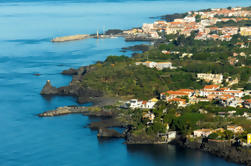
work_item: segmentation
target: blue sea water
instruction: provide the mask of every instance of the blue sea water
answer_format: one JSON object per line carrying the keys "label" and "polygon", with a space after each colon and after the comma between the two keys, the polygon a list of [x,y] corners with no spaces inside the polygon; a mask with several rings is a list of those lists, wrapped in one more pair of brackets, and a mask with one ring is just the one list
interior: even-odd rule
{"label": "blue sea water", "polygon": [[[123,139],[105,140],[107,141],[98,140],[96,136],[97,132],[85,127],[93,120],[81,115],[72,115],[50,118],[38,118],[36,114],[65,105],[76,105],[75,99],[71,97],[54,97],[50,99],[43,98],[39,93],[46,80],[51,80],[53,85],[60,86],[66,85],[71,81],[71,77],[61,75],[60,72],[71,67],[77,67],[90,64],[100,60],[104,60],[108,55],[121,55],[120,48],[141,43],[127,43],[122,38],[98,40],[93,39],[64,43],[51,43],[50,41],[53,37],[81,33],[94,33],[98,30],[116,28],[126,29],[140,26],[145,22],[153,22],[149,17],[191,10],[214,7],[245,6],[250,5],[250,0],[239,1],[231,0],[218,1],[214,0],[203,1],[199,0],[194,1],[190,0],[157,1],[151,0],[142,1],[124,0],[82,0],[0,0],[0,166],[43,166],[47,165],[60,166],[94,166],[105,165],[118,166],[133,165],[156,166],[168,165],[173,166],[185,165],[190,166],[198,165],[209,166],[213,165],[217,166],[234,165],[212,155],[198,151],[188,150],[169,145],[125,145]],[[33,76],[37,72],[42,76]],[[124,54],[130,56],[130,52]]]}

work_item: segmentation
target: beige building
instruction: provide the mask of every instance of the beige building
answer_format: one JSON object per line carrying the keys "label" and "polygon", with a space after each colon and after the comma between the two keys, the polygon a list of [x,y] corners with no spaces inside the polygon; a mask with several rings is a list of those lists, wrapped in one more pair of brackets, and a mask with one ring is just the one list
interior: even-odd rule
{"label": "beige building", "polygon": [[243,36],[251,36],[251,27],[241,27],[240,30],[240,34]]}
{"label": "beige building", "polygon": [[243,126],[230,125],[228,127],[227,125],[227,130],[232,131],[234,133],[242,133],[244,131],[242,127]]}
{"label": "beige building", "polygon": [[211,81],[215,84],[221,84],[223,81],[223,76],[222,74],[218,74],[204,73],[198,73],[197,76],[199,79],[202,79],[206,81],[206,82],[210,82]]}

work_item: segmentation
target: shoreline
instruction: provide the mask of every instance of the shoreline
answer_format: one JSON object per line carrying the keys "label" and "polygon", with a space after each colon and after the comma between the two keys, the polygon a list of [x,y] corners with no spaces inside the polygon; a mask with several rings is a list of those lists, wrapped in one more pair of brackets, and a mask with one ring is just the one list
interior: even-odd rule
{"label": "shoreline", "polygon": [[[120,138],[124,138],[125,142],[124,143],[128,145],[140,145],[169,144],[177,146],[184,148],[192,149],[201,151],[206,152],[223,159],[229,162],[232,162],[240,164],[245,164],[248,166],[250,166],[251,156],[248,156],[248,152],[251,150],[247,147],[243,147],[234,145],[229,141],[223,141],[204,139],[199,139],[192,141],[188,139],[180,134],[178,134],[176,139],[170,142],[166,143],[160,142],[158,137],[152,138],[154,137],[147,137],[140,135],[136,137],[132,136],[131,132],[131,126],[130,122],[126,121],[119,121],[121,115],[118,113],[122,110],[105,109],[104,107],[98,107],[71,106],[67,106],[63,107],[59,107],[55,110],[45,112],[37,115],[40,117],[47,117],[62,116],[70,114],[81,114],[85,116],[102,118],[98,121],[92,122],[86,127],[98,131],[97,136],[99,138],[107,139]],[[124,132],[120,133],[113,129],[111,129],[114,127],[124,128]]]}

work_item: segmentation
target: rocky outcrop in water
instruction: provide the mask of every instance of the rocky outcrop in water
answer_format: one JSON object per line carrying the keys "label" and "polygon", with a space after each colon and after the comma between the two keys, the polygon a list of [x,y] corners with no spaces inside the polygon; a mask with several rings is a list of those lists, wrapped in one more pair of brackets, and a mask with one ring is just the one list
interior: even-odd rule
{"label": "rocky outcrop in water", "polygon": [[129,50],[132,51],[140,51],[144,52],[149,50],[149,45],[141,44],[140,45],[136,45],[127,47],[123,47],[122,50],[125,51]]}
{"label": "rocky outcrop in water", "polygon": [[114,129],[100,128],[98,131],[97,137],[98,135],[98,137],[107,138],[120,138],[125,137],[123,136],[125,135],[121,134],[115,130]]}
{"label": "rocky outcrop in water", "polygon": [[44,86],[40,94],[46,96],[52,96],[56,95],[63,96],[72,96],[77,98],[77,102],[79,103],[96,102],[96,100],[100,100],[101,97],[103,97],[103,93],[99,91],[91,89],[80,84],[83,78],[86,73],[93,69],[93,67],[91,66],[83,66],[85,67],[81,67],[78,69],[71,69],[65,70],[61,73],[68,75],[72,75],[72,79],[71,83],[67,86],[57,88],[51,85],[51,82],[48,80]]}
{"label": "rocky outcrop in water", "polygon": [[42,90],[40,93],[40,94],[45,95],[56,95],[58,93],[58,89],[55,87],[51,85],[50,80],[47,80],[47,81]]}
{"label": "rocky outcrop in water", "polygon": [[58,107],[56,110],[47,111],[37,115],[40,117],[48,117],[59,116],[69,114],[79,113],[83,113],[89,111],[88,107],[84,107],[72,106],[66,106],[62,107]]}
{"label": "rocky outcrop in water", "polygon": [[105,34],[106,35],[119,35],[123,33],[123,30],[117,29],[110,29],[106,31]]}
{"label": "rocky outcrop in water", "polygon": [[152,136],[151,134],[151,136],[144,134],[146,133],[140,134],[135,134],[131,132],[127,132],[126,139],[126,144],[158,144],[159,141],[160,143],[160,139],[156,136]]}
{"label": "rocky outcrop in water", "polygon": [[99,121],[90,123],[89,125],[89,129],[90,128],[94,130],[97,130],[101,128],[106,128],[115,127],[119,127],[124,128],[122,127],[127,127],[127,124],[121,122],[116,120],[117,119],[111,118],[108,119]]}
{"label": "rocky outcrop in water", "polygon": [[64,70],[62,73],[62,74],[67,75],[77,75],[78,73],[78,69],[75,69],[71,68],[67,70]]}

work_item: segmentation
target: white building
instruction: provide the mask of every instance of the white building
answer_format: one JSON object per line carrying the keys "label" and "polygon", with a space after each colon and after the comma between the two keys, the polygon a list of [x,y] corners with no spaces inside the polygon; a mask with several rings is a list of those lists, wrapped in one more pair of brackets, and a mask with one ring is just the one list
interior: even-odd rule
{"label": "white building", "polygon": [[155,68],[159,70],[163,70],[165,68],[175,69],[177,67],[173,67],[171,62],[157,62],[147,61],[145,62],[136,62],[136,65],[141,65],[141,64],[150,68]]}
{"label": "white building", "polygon": [[143,32],[148,33],[152,32],[154,28],[153,24],[149,24],[145,23],[142,25],[142,28]]}
{"label": "white building", "polygon": [[197,129],[199,130],[194,130],[194,136],[197,137],[207,137],[214,131],[211,129]]}
{"label": "white building", "polygon": [[191,16],[187,16],[184,18],[185,22],[195,22],[196,20],[196,18]]}
{"label": "white building", "polygon": [[153,109],[155,104],[157,103],[158,99],[154,98],[153,99],[146,101],[140,101],[137,99],[132,99],[127,102],[126,103],[127,107],[133,109],[138,109],[136,108],[143,109]]}

